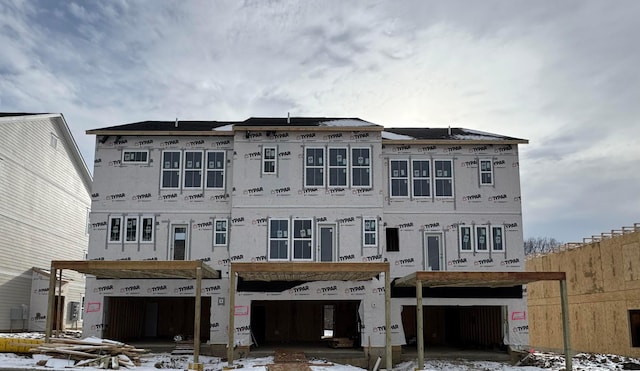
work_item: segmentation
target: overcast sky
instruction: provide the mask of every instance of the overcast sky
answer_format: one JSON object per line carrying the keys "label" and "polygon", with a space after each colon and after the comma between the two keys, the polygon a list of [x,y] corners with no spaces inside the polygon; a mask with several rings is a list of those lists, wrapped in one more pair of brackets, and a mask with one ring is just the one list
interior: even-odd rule
{"label": "overcast sky", "polygon": [[463,127],[528,139],[531,144],[520,146],[524,237],[549,236],[568,243],[640,221],[640,1],[295,1],[257,0],[235,1],[4,1],[0,2],[0,111],[50,112],[63,113],[90,168],[93,162],[94,137],[85,135],[87,129],[146,120],[243,120],[251,116],[335,116],[358,117],[384,126]]}

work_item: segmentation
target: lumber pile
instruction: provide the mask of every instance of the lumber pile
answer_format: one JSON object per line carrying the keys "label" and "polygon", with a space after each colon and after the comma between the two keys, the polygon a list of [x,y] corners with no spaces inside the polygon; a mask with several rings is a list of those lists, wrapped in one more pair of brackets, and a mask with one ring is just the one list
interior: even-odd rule
{"label": "lumber pile", "polygon": [[44,343],[30,349],[29,352],[37,354],[44,354],[54,358],[72,360],[75,362],[74,366],[89,366],[107,369],[119,369],[120,367],[131,368],[136,366],[140,366],[140,356],[147,351],[119,342],[110,340],[91,337],[82,340],[59,338],[52,339],[51,343]]}
{"label": "lumber pile", "polygon": [[329,341],[329,345],[333,348],[352,348],[353,346],[353,340],[348,338],[331,338]]}

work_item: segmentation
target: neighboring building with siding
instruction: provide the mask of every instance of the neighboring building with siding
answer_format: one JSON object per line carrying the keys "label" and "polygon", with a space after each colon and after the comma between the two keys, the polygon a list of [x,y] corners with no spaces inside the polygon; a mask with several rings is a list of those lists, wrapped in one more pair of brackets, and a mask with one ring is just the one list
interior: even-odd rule
{"label": "neighboring building with siding", "polygon": [[[88,260],[202,260],[221,272],[222,279],[203,281],[202,340],[224,350],[228,339],[229,265],[235,262],[390,262],[392,279],[423,270],[472,271],[522,271],[524,266],[518,149],[526,140],[457,128],[444,129],[412,128],[387,129],[364,120],[347,118],[253,118],[240,122],[193,121],[147,121],[87,131],[97,136]],[[320,342],[324,334],[350,339],[365,349],[385,347],[384,280],[378,278],[362,282],[325,281],[303,282],[239,282],[235,303],[235,345]],[[191,280],[121,280],[88,278],[84,333],[119,339],[193,335],[193,321],[181,314],[194,312],[194,287]],[[426,345],[489,347],[527,344],[526,319],[522,317],[527,305],[520,287],[505,289],[425,289]],[[392,287],[392,339],[394,347],[412,343],[415,337],[416,291]]]}
{"label": "neighboring building with siding", "polygon": [[[65,121],[61,114],[0,113],[0,209],[0,332],[19,329],[45,330],[50,260],[84,260],[88,244],[88,217],[91,200],[90,196],[91,176]],[[81,326],[80,307],[84,293],[84,279],[81,275],[71,272],[63,277],[63,291],[64,309],[63,327],[68,328]]]}

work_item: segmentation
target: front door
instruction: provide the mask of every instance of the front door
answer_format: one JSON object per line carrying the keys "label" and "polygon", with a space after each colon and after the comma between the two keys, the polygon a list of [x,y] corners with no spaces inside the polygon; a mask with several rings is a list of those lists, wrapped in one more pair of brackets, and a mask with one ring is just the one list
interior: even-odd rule
{"label": "front door", "polygon": [[442,263],[443,259],[442,238],[441,234],[437,233],[425,233],[425,266],[425,270],[430,271],[438,271],[443,270]]}
{"label": "front door", "polygon": [[187,225],[173,225],[172,228],[172,260],[185,260],[187,257]]}
{"label": "front door", "polygon": [[325,262],[329,262],[334,261],[335,239],[335,225],[320,225],[319,228],[319,239],[320,253],[319,260]]}

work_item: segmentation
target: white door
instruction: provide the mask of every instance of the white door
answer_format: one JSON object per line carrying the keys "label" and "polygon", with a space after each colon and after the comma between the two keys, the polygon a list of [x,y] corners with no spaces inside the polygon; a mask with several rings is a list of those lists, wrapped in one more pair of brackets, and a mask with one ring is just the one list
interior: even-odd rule
{"label": "white door", "polygon": [[424,241],[425,245],[425,270],[430,271],[437,271],[444,270],[443,265],[443,259],[442,236],[440,233],[425,233]]}
{"label": "white door", "polygon": [[335,261],[335,246],[336,242],[335,229],[335,225],[321,225],[318,227],[319,231],[319,261],[328,262]]}
{"label": "white door", "polygon": [[188,225],[172,225],[172,249],[171,256],[172,260],[187,260],[188,256],[187,235]]}

